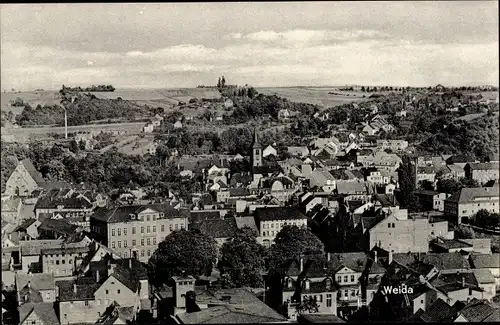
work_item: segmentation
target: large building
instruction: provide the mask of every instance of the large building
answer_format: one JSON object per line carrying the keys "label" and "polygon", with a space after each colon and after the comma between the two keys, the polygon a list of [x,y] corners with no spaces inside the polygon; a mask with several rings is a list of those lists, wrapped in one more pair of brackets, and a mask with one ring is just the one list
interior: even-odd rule
{"label": "large building", "polygon": [[431,238],[441,237],[449,239],[453,239],[453,232],[448,231],[448,221],[431,222],[427,216],[418,216],[406,217],[402,214],[397,215],[394,213],[389,212],[387,216],[372,227],[368,232],[369,240],[369,247],[366,248],[372,250],[375,247],[381,248],[390,252],[398,253],[417,252],[429,252],[429,242]]}
{"label": "large building", "polygon": [[6,183],[6,188],[5,193],[9,195],[18,196],[30,196],[32,192],[41,187],[44,182],[44,180],[41,175],[36,169],[30,159],[25,159],[20,161]]}
{"label": "large building", "polygon": [[493,187],[471,188],[464,188],[447,199],[445,200],[444,207],[445,216],[446,215],[453,218],[459,223],[468,222],[468,219],[476,214],[480,210],[484,209],[490,212],[494,212],[499,213],[499,186]]}
{"label": "large building", "polygon": [[170,206],[158,204],[135,206],[121,206],[113,208],[100,208],[91,217],[91,231],[100,235],[103,244],[113,249],[124,258],[131,257],[136,257],[142,262],[147,262],[154,251],[160,242],[173,231],[188,228],[188,223],[189,211],[185,210],[177,210]]}
{"label": "large building", "polygon": [[270,246],[274,241],[274,239],[283,226],[288,225],[307,226],[307,217],[294,207],[266,207],[264,208],[257,208],[255,211],[255,218],[256,224],[259,230],[259,238],[264,246]]}
{"label": "large building", "polygon": [[464,168],[465,174],[467,178],[477,181],[480,184],[484,184],[492,180],[498,180],[500,171],[499,170],[499,163],[468,163]]}

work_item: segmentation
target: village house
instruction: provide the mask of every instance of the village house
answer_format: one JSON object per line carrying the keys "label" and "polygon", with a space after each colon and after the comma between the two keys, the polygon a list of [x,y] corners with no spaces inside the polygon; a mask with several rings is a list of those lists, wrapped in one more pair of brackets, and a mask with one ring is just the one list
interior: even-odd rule
{"label": "village house", "polygon": [[143,133],[152,133],[154,131],[154,127],[153,123],[151,123],[149,122],[145,124],[142,130]]}
{"label": "village house", "polygon": [[385,250],[397,253],[410,252],[429,252],[429,238],[440,237],[452,239],[454,234],[448,230],[448,221],[431,222],[426,216],[410,216],[406,218],[401,214],[397,216],[390,211],[386,217],[378,222],[368,230],[369,242],[369,247],[366,248],[370,250],[375,247],[382,248]]}
{"label": "village house", "polygon": [[179,129],[183,127],[183,125],[181,121],[176,121],[173,126],[174,126],[174,129]]}
{"label": "village house", "polygon": [[477,270],[482,270],[489,271],[493,276],[495,280],[496,289],[500,289],[500,253],[494,253],[492,254],[471,254],[469,257],[469,261],[472,269]]}
{"label": "village house", "polygon": [[90,217],[91,231],[100,235],[103,244],[113,249],[124,258],[131,257],[137,258],[142,262],[147,262],[153,251],[157,248],[157,244],[173,231],[188,228],[188,219],[189,211],[183,210],[177,210],[168,205],[154,204],[140,206],[120,206],[112,208],[100,208]]}
{"label": "village house", "polygon": [[40,303],[36,304],[30,303],[26,303],[19,307],[19,319],[20,325],[60,325],[57,315],[54,309],[54,303]]}
{"label": "village house", "polygon": [[277,156],[277,151],[273,146],[269,145],[263,150],[262,156],[265,157],[272,155]]}
{"label": "village house", "polygon": [[451,194],[445,193],[440,193],[435,191],[419,190],[414,192],[417,196],[419,200],[420,206],[421,204],[423,210],[426,211],[435,210],[443,212],[444,210],[444,201],[451,196]]}
{"label": "village house", "polygon": [[289,155],[300,157],[300,158],[309,156],[310,153],[308,148],[305,146],[291,146],[287,147],[288,154],[289,153],[291,154]]}
{"label": "village house", "polygon": [[408,147],[408,141],[404,140],[377,140],[376,142],[378,150],[384,150],[389,149],[395,152],[405,151]]}
{"label": "village house", "polygon": [[36,304],[41,303],[54,303],[58,294],[54,276],[46,273],[32,273],[28,274],[16,273],[15,278],[15,287],[17,294],[17,300],[19,305],[27,303],[32,303]]}
{"label": "village house", "polygon": [[6,187],[5,194],[15,196],[29,196],[36,190],[43,187],[45,182],[40,173],[36,169],[30,159],[24,159],[18,163],[15,169],[10,176],[5,185]]}
{"label": "village house", "polygon": [[436,180],[436,171],[434,167],[427,166],[425,167],[418,167],[417,165],[417,175],[416,173],[417,183],[419,183],[424,181],[428,181],[433,185]]}
{"label": "village house", "polygon": [[282,109],[278,111],[278,120],[281,122],[285,122],[289,121],[289,120],[291,116],[290,111],[287,109]]}
{"label": "village house", "polygon": [[259,208],[255,209],[255,216],[256,224],[259,230],[259,241],[264,245],[268,247],[274,242],[274,239],[283,226],[288,225],[295,225],[299,227],[307,226],[307,217],[294,207],[267,207],[263,208]]}
{"label": "village house", "polygon": [[444,211],[446,215],[456,219],[458,224],[466,222],[480,210],[484,209],[490,212],[499,213],[500,209],[499,208],[499,187],[484,187],[482,188],[463,188],[458,192],[447,198],[444,203]]}
{"label": "village house", "polygon": [[468,179],[476,180],[480,185],[487,183],[492,180],[498,180],[500,171],[499,170],[500,166],[499,163],[469,163],[464,167],[465,175]]}
{"label": "village house", "polygon": [[41,197],[35,205],[35,212],[36,218],[42,220],[46,218],[63,219],[67,219],[69,222],[74,221],[87,230],[89,230],[89,224],[88,215],[92,213],[94,206],[87,200],[80,198],[61,198]]}
{"label": "village house", "polygon": [[20,215],[22,204],[22,200],[19,198],[9,198],[5,200],[2,200],[1,212],[2,220],[3,221],[14,224],[18,224],[21,220],[20,219]]}

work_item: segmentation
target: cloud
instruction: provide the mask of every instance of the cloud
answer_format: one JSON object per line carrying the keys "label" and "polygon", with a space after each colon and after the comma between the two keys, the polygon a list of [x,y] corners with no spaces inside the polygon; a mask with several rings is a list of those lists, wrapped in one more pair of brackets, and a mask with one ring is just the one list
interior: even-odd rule
{"label": "cloud", "polygon": [[62,50],[46,46],[30,46],[20,42],[4,42],[1,49],[2,83],[8,88],[58,88],[62,84],[74,85],[85,84],[110,83],[117,87],[134,85],[148,87],[191,87],[200,84],[213,84],[218,75],[225,75],[231,83],[252,84],[256,86],[335,85],[343,84],[410,85],[497,83],[499,67],[498,41],[486,43],[440,44],[391,39],[384,33],[370,30],[336,31],[294,29],[282,32],[264,31],[237,35],[223,47],[209,47],[199,44],[179,44],[149,51],[139,50],[119,52]]}

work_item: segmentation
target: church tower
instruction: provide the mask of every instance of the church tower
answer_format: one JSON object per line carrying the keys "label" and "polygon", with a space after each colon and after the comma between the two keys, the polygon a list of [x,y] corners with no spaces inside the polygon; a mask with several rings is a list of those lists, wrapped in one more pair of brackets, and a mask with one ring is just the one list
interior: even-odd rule
{"label": "church tower", "polygon": [[258,167],[262,166],[262,146],[258,140],[257,133],[257,132],[254,128],[254,141],[252,147],[252,163],[253,167]]}

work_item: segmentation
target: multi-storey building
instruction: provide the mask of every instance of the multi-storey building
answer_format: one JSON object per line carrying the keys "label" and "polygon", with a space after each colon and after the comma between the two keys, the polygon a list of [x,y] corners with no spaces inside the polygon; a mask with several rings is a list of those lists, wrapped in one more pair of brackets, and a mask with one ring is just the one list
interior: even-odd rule
{"label": "multi-storey building", "polygon": [[494,212],[499,213],[499,187],[495,186],[496,187],[468,188],[463,188],[458,192],[454,194],[445,200],[444,207],[445,215],[456,219],[458,223],[468,222],[469,218],[476,214],[480,210],[484,209],[490,212]]}
{"label": "multi-storey building", "polygon": [[172,232],[176,230],[187,229],[188,225],[189,210],[178,210],[168,205],[152,204],[153,205],[133,206],[122,206],[111,208],[99,208],[91,217],[91,230],[100,235],[102,243],[114,250],[123,257],[136,257],[142,262],[147,262],[149,258],[162,240]]}
{"label": "multi-storey building", "polygon": [[408,141],[404,140],[378,140],[376,141],[377,145],[377,148],[381,150],[389,149],[393,151],[400,151],[404,150],[408,148]]}
{"label": "multi-storey building", "polygon": [[487,183],[489,181],[494,180],[498,180],[500,172],[499,169],[499,163],[468,163],[464,168],[465,174],[467,178],[474,180],[481,184]]}
{"label": "multi-storey building", "polygon": [[441,193],[434,191],[430,191],[422,190],[420,191],[416,191],[414,192],[419,199],[420,204],[424,211],[435,210],[443,212],[444,210],[444,200],[451,196],[451,194],[445,193]]}
{"label": "multi-storey building", "polygon": [[369,240],[368,238],[369,247],[365,247],[370,250],[375,247],[378,247],[388,251],[397,253],[418,252],[429,252],[429,240],[439,236],[444,238],[453,239],[453,232],[448,231],[448,221],[431,222],[427,216],[415,216],[407,217],[403,214],[395,214],[389,211],[388,215],[382,220],[375,224],[368,232]]}
{"label": "multi-storey building", "polygon": [[259,239],[263,245],[270,246],[274,241],[274,239],[283,226],[288,225],[295,225],[300,227],[307,226],[307,217],[297,209],[293,207],[266,207],[264,208],[257,208],[255,211],[255,216],[256,224],[259,230]]}

